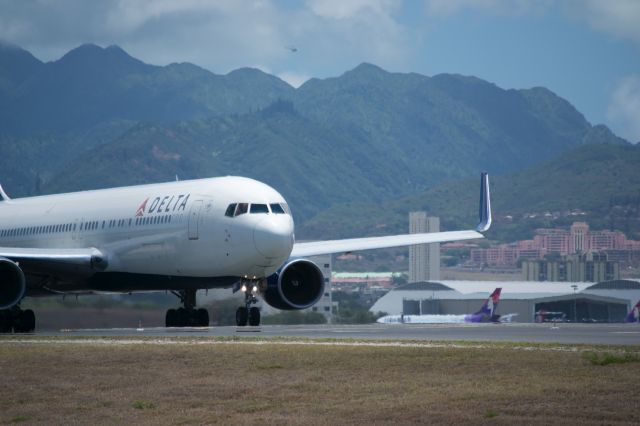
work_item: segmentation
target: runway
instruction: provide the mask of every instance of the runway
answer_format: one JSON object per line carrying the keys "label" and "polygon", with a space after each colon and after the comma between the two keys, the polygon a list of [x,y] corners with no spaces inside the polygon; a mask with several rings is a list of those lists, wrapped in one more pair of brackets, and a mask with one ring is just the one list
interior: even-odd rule
{"label": "runway", "polygon": [[36,332],[37,336],[121,337],[241,337],[322,339],[359,340],[420,341],[463,341],[486,342],[515,342],[579,344],[628,345],[640,345],[640,326],[636,324],[562,324],[555,326],[548,324],[513,324],[424,324],[418,325],[396,324],[336,325],[275,325],[256,327],[236,327],[168,328],[161,327],[155,328],[77,329]]}

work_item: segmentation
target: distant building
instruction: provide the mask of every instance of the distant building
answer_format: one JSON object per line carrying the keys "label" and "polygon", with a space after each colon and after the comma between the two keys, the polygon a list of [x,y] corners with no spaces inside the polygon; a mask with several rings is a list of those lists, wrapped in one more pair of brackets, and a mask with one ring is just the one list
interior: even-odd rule
{"label": "distant building", "polygon": [[498,266],[515,266],[518,259],[543,259],[547,253],[557,253],[564,256],[569,255],[596,252],[608,254],[608,259],[631,263],[640,260],[640,241],[628,240],[622,232],[606,230],[598,231],[590,231],[587,222],[574,222],[569,229],[543,228],[536,230],[536,234],[532,240],[525,240],[486,249],[472,249],[470,253],[471,261],[477,265]]}
{"label": "distant building", "polygon": [[525,281],[545,281],[568,282],[595,282],[619,280],[619,264],[615,261],[608,260],[606,254],[589,253],[580,255],[563,256],[560,260],[526,260],[522,262],[522,276]]}
{"label": "distant building", "polygon": [[570,234],[568,252],[571,253],[582,253],[588,251],[589,239],[589,226],[584,222],[574,222],[570,228]]}
{"label": "distant building", "polygon": [[[438,280],[440,276],[440,243],[433,243],[431,244],[426,244],[410,246],[409,253],[409,282],[414,282],[434,280]],[[439,217],[428,217],[425,211],[409,212],[409,233],[418,233],[439,232]]]}
{"label": "distant building", "polygon": [[403,273],[397,272],[334,272],[331,278],[332,289],[337,291],[354,292],[364,292],[376,289],[390,289],[393,287],[394,279],[401,277]]}

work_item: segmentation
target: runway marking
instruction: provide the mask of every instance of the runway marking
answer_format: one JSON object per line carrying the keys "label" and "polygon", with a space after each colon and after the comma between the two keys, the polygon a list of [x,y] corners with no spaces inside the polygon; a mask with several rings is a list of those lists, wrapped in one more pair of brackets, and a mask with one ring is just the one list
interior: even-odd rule
{"label": "runway marking", "polygon": [[[514,346],[507,348],[495,346],[476,344],[434,343],[399,342],[351,342],[299,341],[295,340],[283,341],[265,339],[265,340],[231,341],[209,339],[205,340],[145,339],[116,339],[109,339],[2,339],[3,343],[22,345],[31,344],[64,345],[68,344],[101,346],[118,345],[124,346],[133,345],[183,345],[187,344],[194,345],[253,345],[257,346],[268,345],[313,346],[361,347],[382,348],[394,347],[436,349],[495,349],[502,350],[507,349],[519,351],[564,352],[572,353],[593,352],[611,352],[611,350],[596,348],[563,347]],[[613,350],[619,352],[640,354],[640,351],[633,351]]]}

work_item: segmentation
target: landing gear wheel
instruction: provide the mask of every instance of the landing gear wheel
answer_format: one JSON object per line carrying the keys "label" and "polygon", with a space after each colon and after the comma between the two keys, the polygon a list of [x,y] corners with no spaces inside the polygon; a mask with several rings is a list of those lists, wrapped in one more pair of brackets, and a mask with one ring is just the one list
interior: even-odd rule
{"label": "landing gear wheel", "polygon": [[208,327],[209,325],[209,314],[207,310],[208,309],[201,308],[196,311],[195,312],[196,323],[201,327]]}
{"label": "landing gear wheel", "polygon": [[239,307],[236,312],[236,322],[237,326],[245,326],[247,325],[248,317],[248,309],[245,307]]}
{"label": "landing gear wheel", "polygon": [[4,311],[0,311],[0,333],[11,333],[13,328],[11,312],[8,310],[2,310]]}
{"label": "landing gear wheel", "polygon": [[186,309],[181,307],[176,310],[177,322],[176,326],[179,327],[185,327],[189,325],[189,313]]}
{"label": "landing gear wheel", "polygon": [[165,320],[165,327],[176,327],[177,325],[177,313],[175,309],[168,309],[166,313]]}
{"label": "landing gear wheel", "polygon": [[259,308],[255,307],[251,307],[249,310],[248,321],[250,326],[259,326],[260,324],[260,318],[261,316]]}
{"label": "landing gear wheel", "polygon": [[22,332],[26,333],[30,333],[34,332],[35,328],[35,315],[32,309],[27,309],[20,313],[20,321],[22,328]]}

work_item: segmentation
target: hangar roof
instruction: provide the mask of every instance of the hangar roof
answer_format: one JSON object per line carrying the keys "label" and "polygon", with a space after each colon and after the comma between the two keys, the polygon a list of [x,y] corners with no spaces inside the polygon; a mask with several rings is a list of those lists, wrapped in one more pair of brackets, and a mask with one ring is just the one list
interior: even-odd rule
{"label": "hangar roof", "polygon": [[608,289],[615,290],[640,290],[640,281],[624,279],[625,280],[614,280],[601,282],[590,286],[587,290],[604,290]]}
{"label": "hangar roof", "polygon": [[[579,282],[544,282],[522,281],[470,281],[441,280],[431,283],[441,285],[461,294],[458,298],[477,298],[478,296],[487,297],[495,288],[502,287],[502,298],[518,298],[516,299],[546,297],[561,294],[574,294],[574,285],[576,285],[575,292],[580,292],[593,285],[593,283]],[[391,292],[400,291],[404,292],[409,291],[416,291],[423,290],[419,287],[415,288],[402,286],[391,291]],[[408,294],[404,297],[410,297]]]}
{"label": "hangar roof", "polygon": [[415,282],[406,284],[396,287],[395,291],[413,291],[417,290],[434,291],[454,291],[452,288],[438,282]]}

